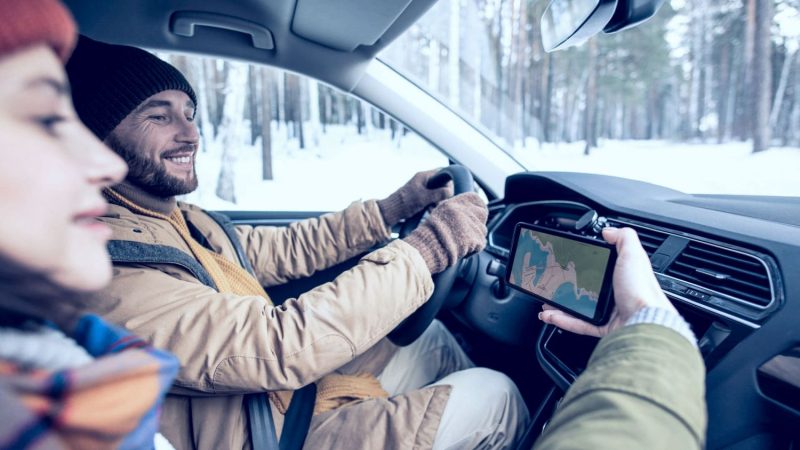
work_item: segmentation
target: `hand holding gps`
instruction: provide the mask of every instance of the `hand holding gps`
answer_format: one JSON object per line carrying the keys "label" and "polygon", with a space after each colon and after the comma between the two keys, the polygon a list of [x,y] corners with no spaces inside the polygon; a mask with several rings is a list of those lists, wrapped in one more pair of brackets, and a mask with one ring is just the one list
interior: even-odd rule
{"label": "hand holding gps", "polygon": [[510,257],[510,265],[506,275],[507,284],[515,289],[530,295],[543,302],[565,311],[592,324],[601,325],[607,322],[613,308],[612,297],[611,280],[616,260],[616,251],[614,246],[599,240],[549,229],[530,224],[518,223],[515,230]]}

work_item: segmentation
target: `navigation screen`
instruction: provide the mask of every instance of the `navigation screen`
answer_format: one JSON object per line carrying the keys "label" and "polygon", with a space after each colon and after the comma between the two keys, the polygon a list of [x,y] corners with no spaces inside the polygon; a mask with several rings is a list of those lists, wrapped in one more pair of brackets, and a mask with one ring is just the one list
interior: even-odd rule
{"label": "navigation screen", "polygon": [[509,276],[509,283],[525,291],[545,299],[590,318],[595,315],[611,251],[607,248],[522,227],[520,230]]}

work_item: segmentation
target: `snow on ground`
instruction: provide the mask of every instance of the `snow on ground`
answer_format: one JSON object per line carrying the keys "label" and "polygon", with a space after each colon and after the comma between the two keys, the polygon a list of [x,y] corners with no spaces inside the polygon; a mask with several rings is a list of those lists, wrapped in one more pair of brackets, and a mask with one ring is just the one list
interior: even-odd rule
{"label": "snow on ground", "polygon": [[[384,197],[402,185],[417,171],[447,165],[447,159],[419,137],[410,132],[398,142],[392,140],[388,131],[373,129],[366,135],[356,135],[354,127],[334,126],[319,137],[317,145],[308,136],[309,148],[299,150],[297,140],[287,138],[285,129],[276,125],[273,129],[273,181],[262,181],[260,144],[252,145],[245,141],[239,149],[235,169],[237,204],[220,200],[215,194],[220,165],[221,139],[198,154],[197,169],[201,188],[184,199],[213,210],[323,211],[344,209],[352,200]],[[690,144],[665,141],[604,141],[587,157],[583,155],[583,142],[539,145],[529,141],[527,147],[514,151],[514,156],[531,170],[590,172],[646,181],[689,193],[800,196],[800,148],[774,148],[758,154],[750,153],[750,143]]]}
{"label": "snow on ground", "polygon": [[206,152],[199,152],[196,165],[201,188],[184,199],[212,210],[326,211],[343,209],[354,200],[385,197],[401,186],[418,171],[448,165],[447,158],[418,136],[410,133],[402,137],[398,143],[392,140],[388,130],[371,129],[367,136],[355,134],[355,127],[328,127],[328,133],[321,134],[317,146],[311,145],[312,139],[307,136],[310,145],[305,149],[299,149],[297,140],[287,140],[283,129],[273,128],[273,136],[279,136],[273,143],[273,181],[261,181],[261,152],[260,143],[254,146],[244,145],[240,148],[235,168],[237,204],[219,199],[215,194],[220,165],[220,144],[214,142]]}
{"label": "snow on ground", "polygon": [[592,150],[589,156],[583,156],[584,142],[539,145],[529,142],[526,148],[516,150],[513,155],[530,170],[584,172],[611,175],[645,181],[689,193],[788,196],[800,196],[800,148],[774,148],[755,154],[751,153],[751,144],[747,142],[737,142],[721,144],[692,144],[663,141],[638,141],[634,140],[618,141],[605,140],[600,142],[600,147]]}

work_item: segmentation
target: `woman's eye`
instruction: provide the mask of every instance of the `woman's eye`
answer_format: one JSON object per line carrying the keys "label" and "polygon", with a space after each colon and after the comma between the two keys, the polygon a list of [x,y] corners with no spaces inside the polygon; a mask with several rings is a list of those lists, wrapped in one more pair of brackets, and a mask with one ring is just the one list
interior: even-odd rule
{"label": "woman's eye", "polygon": [[58,115],[46,115],[48,116],[36,117],[36,122],[50,134],[55,134],[55,127],[66,120],[65,116]]}

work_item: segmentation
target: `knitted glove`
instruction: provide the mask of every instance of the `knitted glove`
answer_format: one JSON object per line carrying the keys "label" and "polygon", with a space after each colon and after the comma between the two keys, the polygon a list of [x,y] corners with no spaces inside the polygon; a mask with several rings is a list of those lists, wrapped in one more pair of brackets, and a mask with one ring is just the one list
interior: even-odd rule
{"label": "knitted glove", "polygon": [[483,249],[486,242],[488,209],[478,195],[474,193],[464,193],[444,201],[432,210],[426,220],[422,223],[408,236],[404,240],[419,251],[432,274],[439,273],[449,266],[453,265],[458,259]]}
{"label": "knitted glove", "polygon": [[385,199],[377,201],[379,208],[387,225],[391,227],[403,219],[410,217],[430,205],[453,196],[453,182],[449,182],[443,187],[431,189],[427,188],[427,183],[431,177],[437,173],[440,169],[435,169],[417,173],[402,187]]}

